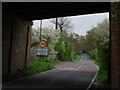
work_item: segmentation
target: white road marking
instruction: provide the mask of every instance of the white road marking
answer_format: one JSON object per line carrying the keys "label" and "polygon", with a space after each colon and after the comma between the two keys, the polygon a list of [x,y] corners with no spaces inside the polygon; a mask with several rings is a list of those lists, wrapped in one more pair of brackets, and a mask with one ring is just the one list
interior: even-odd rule
{"label": "white road marking", "polygon": [[59,68],[63,66],[58,66],[55,68]]}
{"label": "white road marking", "polygon": [[82,64],[77,68],[81,68],[84,63],[83,61]]}
{"label": "white road marking", "polygon": [[97,69],[98,69],[95,75],[95,76],[90,84],[86,90],[89,90],[94,81],[95,80],[99,70],[99,67],[93,62]]}

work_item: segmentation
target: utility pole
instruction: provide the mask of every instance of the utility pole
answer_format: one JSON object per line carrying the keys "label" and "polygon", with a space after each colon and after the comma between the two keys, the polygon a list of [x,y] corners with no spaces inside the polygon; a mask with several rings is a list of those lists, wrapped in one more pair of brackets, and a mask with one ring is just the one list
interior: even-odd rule
{"label": "utility pole", "polygon": [[58,18],[56,18],[56,22],[55,27],[56,31],[58,28]]}
{"label": "utility pole", "polygon": [[42,27],[42,18],[40,21],[40,39],[41,41],[41,37]]}

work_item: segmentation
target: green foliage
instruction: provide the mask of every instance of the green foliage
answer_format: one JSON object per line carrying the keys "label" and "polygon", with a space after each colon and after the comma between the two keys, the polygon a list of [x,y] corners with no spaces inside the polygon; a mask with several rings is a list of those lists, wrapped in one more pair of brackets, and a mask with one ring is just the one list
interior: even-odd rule
{"label": "green foliage", "polygon": [[48,70],[55,68],[54,67],[54,63],[56,62],[52,62],[38,61],[39,62],[34,61],[29,63],[29,67],[28,68],[23,70],[19,70],[16,72],[12,74],[8,75],[4,75],[3,78],[3,82],[6,82],[18,79],[22,77],[28,76],[34,74]]}
{"label": "green foliage", "polygon": [[[48,53],[48,57],[46,58],[47,57],[40,58],[39,62],[40,61],[47,61],[59,59],[62,61],[67,61],[72,60],[73,56],[73,52],[80,53],[81,49],[80,43],[81,43],[83,37],[81,37],[77,34],[76,33],[72,33],[68,30],[67,30],[68,28],[65,29],[65,27],[62,33],[63,34],[61,38],[60,37],[60,30],[52,30],[48,28],[42,28],[42,35],[41,37],[44,41],[45,39],[47,43]],[[37,29],[33,29],[32,36],[32,58],[35,59],[36,59],[36,51],[38,44],[40,34],[39,29],[39,28]],[[65,21],[64,21],[62,22],[67,23],[69,22],[66,22],[66,18],[65,20],[64,18]],[[69,26],[71,24],[68,24],[68,25]]]}
{"label": "green foliage", "polygon": [[97,77],[97,81],[99,82],[106,83],[108,80],[108,72],[107,67],[106,69],[103,65],[102,67],[100,67]]}
{"label": "green foliage", "polygon": [[99,71],[96,79],[98,83],[99,82],[106,83],[108,78],[108,71],[106,67],[106,65],[102,65],[101,61],[100,63],[99,60],[96,60],[92,59],[93,62],[97,65],[98,65],[99,69]]}
{"label": "green foliage", "polygon": [[99,60],[91,59],[98,67],[100,67],[100,63],[97,61]]}
{"label": "green foliage", "polygon": [[104,65],[107,67],[109,56],[109,49],[104,46],[105,45],[102,46],[98,45],[97,50],[98,48],[97,57],[99,61],[100,64],[101,62],[101,66],[105,66]]}
{"label": "green foliage", "polygon": [[79,54],[78,55],[77,53],[76,58],[75,60],[80,61],[80,58],[83,56]]}
{"label": "green foliage", "polygon": [[61,39],[60,37],[58,41],[55,45],[55,51],[59,52],[58,53],[57,56],[58,54],[58,60],[63,61],[68,61],[72,60],[73,52],[73,47],[68,41],[61,37]]}
{"label": "green foliage", "polygon": [[96,54],[96,49],[92,49],[94,50],[89,51],[90,59],[96,59],[97,53]]}
{"label": "green foliage", "polygon": [[81,49],[81,44],[80,44],[82,40],[82,37],[79,35],[75,33],[71,33],[70,32],[69,37],[65,37],[66,40],[70,42],[69,43],[73,45],[74,46],[74,50],[76,53],[80,53]]}
{"label": "green foliage", "polygon": [[50,60],[49,61],[48,57],[39,57],[38,61],[43,62],[49,62]]}
{"label": "green foliage", "polygon": [[84,40],[83,40],[81,44],[83,52],[87,53],[85,52],[90,53],[88,52],[96,48],[96,40],[94,30],[94,28],[87,32],[87,35],[86,35]]}
{"label": "green foliage", "polygon": [[64,39],[63,38],[59,38],[58,42],[55,44],[55,51],[59,51],[58,52],[57,56],[59,60],[63,61],[64,59],[65,48],[64,47]]}
{"label": "green foliage", "polygon": [[33,61],[35,62],[30,62],[29,65],[29,70],[28,68],[27,73],[28,75],[33,74],[44,71],[54,68],[54,64],[49,62],[37,62]]}
{"label": "green foliage", "polygon": [[97,33],[97,37],[100,37],[98,38],[97,38],[96,42],[97,50],[97,60],[98,58],[97,62],[99,63],[100,70],[99,71],[97,80],[100,82],[107,82],[108,74],[108,68],[109,54],[109,23],[107,19],[106,19],[102,22],[104,23],[98,24],[98,26],[96,32],[97,30],[100,34]]}

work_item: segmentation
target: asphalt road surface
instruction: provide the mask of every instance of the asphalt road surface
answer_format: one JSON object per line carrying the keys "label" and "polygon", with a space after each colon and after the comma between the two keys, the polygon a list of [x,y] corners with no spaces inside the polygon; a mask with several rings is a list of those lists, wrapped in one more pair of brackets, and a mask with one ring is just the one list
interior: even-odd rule
{"label": "asphalt road surface", "polygon": [[80,61],[68,62],[61,62],[56,64],[56,68],[52,70],[50,70],[46,72],[40,73],[30,76],[26,78],[24,78],[11,82],[4,84],[3,85],[3,90],[16,90],[20,89],[21,90],[25,89],[26,90],[26,89],[30,90],[32,89],[34,90],[39,89],[37,90],[44,88],[82,88],[79,90],[88,90],[88,89],[90,86],[92,81],[93,81],[96,74],[98,70],[98,69],[94,63],[89,59],[89,55],[85,54],[83,54]]}

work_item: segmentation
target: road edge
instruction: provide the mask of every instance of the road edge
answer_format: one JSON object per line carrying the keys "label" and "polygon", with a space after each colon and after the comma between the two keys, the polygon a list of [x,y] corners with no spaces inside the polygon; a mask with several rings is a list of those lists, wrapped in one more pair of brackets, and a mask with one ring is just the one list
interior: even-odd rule
{"label": "road edge", "polygon": [[22,77],[18,79],[11,81],[7,82],[1,85],[7,85],[8,84],[16,81],[19,80],[31,77],[35,75],[40,74],[46,73],[50,71],[55,70],[54,67],[53,69],[45,71],[38,73],[36,73],[36,74],[24,77]]}
{"label": "road edge", "polygon": [[97,71],[95,75],[95,76],[90,84],[86,90],[89,90],[96,78],[99,71],[99,67],[92,61],[98,70]]}

